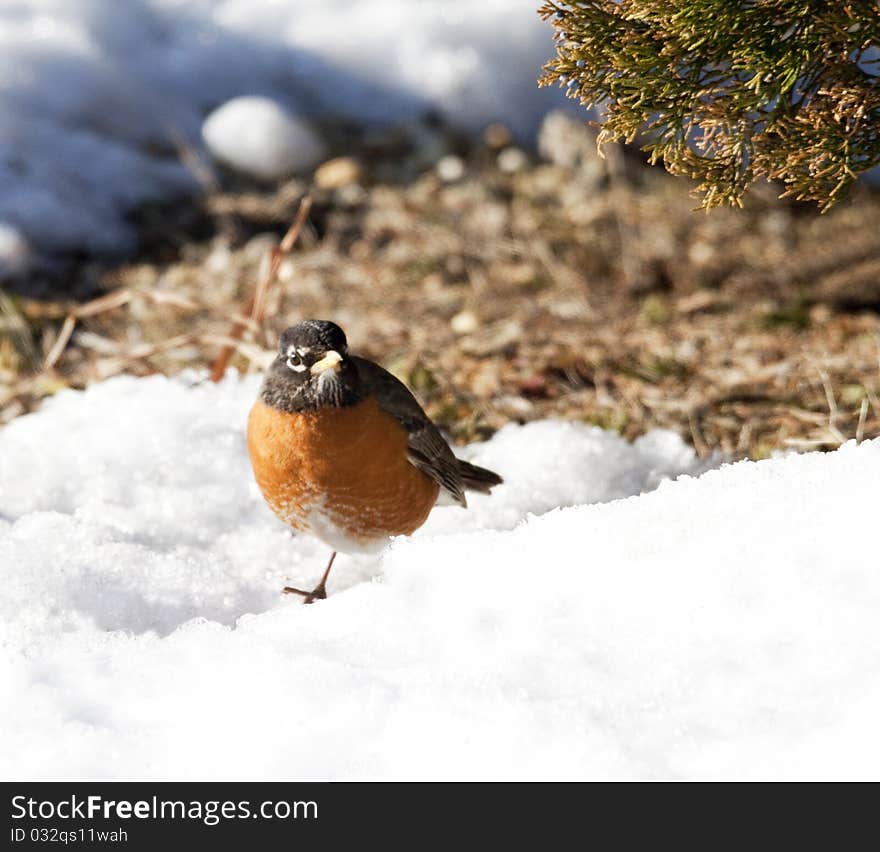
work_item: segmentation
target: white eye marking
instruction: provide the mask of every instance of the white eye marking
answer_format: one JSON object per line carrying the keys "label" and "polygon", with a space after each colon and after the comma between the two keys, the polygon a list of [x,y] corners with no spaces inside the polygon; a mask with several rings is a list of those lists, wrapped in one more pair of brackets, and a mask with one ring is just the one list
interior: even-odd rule
{"label": "white eye marking", "polygon": [[289,369],[295,372],[299,373],[303,372],[307,369],[307,365],[303,363],[298,351],[295,347],[292,346],[287,348],[287,355],[286,364]]}

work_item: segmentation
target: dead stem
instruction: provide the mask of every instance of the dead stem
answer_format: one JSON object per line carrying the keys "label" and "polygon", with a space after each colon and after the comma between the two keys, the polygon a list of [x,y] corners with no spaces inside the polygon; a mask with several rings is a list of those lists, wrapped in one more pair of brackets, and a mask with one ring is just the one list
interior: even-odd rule
{"label": "dead stem", "polygon": [[[265,300],[270,287],[276,279],[282,260],[290,254],[306,222],[312,204],[310,196],[305,196],[300,203],[297,215],[278,247],[271,250],[266,273],[259,279],[254,294],[243,309],[242,313],[249,316],[251,327],[261,328],[265,315]],[[234,350],[234,346],[224,345],[213,364],[211,372],[211,381],[216,382],[222,379]],[[247,327],[244,323],[235,323],[228,336],[236,341],[241,338]]]}

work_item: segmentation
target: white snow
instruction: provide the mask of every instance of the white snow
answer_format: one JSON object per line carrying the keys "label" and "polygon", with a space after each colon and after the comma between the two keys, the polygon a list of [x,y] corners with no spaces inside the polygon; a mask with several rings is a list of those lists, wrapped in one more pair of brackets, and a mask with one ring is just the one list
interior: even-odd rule
{"label": "white snow", "polygon": [[583,425],[548,422],[506,427],[488,443],[468,448],[468,457],[502,472],[508,481],[490,497],[472,496],[470,509],[439,507],[422,530],[376,557],[338,557],[328,600],[307,607],[278,593],[282,585],[315,582],[328,554],[319,543],[291,535],[263,504],[252,483],[244,445],[244,418],[258,386],[253,378],[212,385],[190,378],[113,379],[82,393],[62,392],[38,413],[17,419],[0,432],[0,766],[5,777],[62,778],[770,778],[877,777],[880,744],[874,732],[880,710],[879,575],[875,533],[880,441],[846,445],[838,452],[741,463],[670,482],[663,478],[705,469],[678,437],[657,431],[631,446],[615,435]]}
{"label": "white snow", "polygon": [[12,277],[20,274],[28,268],[30,261],[30,249],[25,239],[18,229],[0,222],[0,281],[5,277]]}
{"label": "white snow", "polygon": [[135,238],[123,216],[137,202],[193,190],[197,183],[181,163],[181,149],[199,148],[201,122],[210,110],[238,95],[270,96],[297,116],[340,115],[367,122],[407,121],[434,107],[463,127],[477,131],[493,120],[505,120],[520,137],[533,135],[545,111],[565,100],[557,90],[536,89],[541,67],[553,54],[552,29],[539,19],[532,0],[334,0],[13,0],[0,5],[0,224],[15,226],[41,253],[80,247],[102,251],[128,250]]}
{"label": "white snow", "polygon": [[226,102],[211,113],[202,125],[202,136],[208,150],[216,159],[241,172],[263,180],[274,180],[299,172],[303,172],[319,164],[328,155],[324,144],[306,122],[290,114],[277,102],[267,97],[241,96]]}

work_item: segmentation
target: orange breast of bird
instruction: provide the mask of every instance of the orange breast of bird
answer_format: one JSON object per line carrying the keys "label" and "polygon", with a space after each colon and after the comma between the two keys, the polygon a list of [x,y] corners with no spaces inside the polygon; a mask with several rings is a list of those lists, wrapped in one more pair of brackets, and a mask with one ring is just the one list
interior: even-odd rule
{"label": "orange breast of bird", "polygon": [[288,414],[257,401],[250,413],[248,423],[248,447],[255,477],[263,496],[275,514],[298,530],[314,533],[336,548],[336,542],[323,535],[329,523],[358,545],[366,545],[395,535],[410,534],[424,523],[436,501],[440,487],[407,460],[407,431],[392,417],[384,412],[373,398],[369,398],[353,406],[342,408],[327,407],[314,411]]}

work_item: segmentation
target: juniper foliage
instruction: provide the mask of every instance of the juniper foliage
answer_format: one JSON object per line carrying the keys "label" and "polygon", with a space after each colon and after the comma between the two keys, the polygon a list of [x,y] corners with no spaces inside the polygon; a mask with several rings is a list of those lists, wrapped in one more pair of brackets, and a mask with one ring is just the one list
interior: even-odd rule
{"label": "juniper foliage", "polygon": [[848,0],[590,0],[583,2],[547,2],[539,12],[555,26],[556,57],[546,65],[540,85],[563,84],[569,96],[601,111],[599,142],[640,139],[652,162],[662,161],[670,172],[696,178],[703,207],[741,203],[748,186],[758,178],[781,181],[788,196],[816,202],[825,210],[845,196],[858,174],[880,163],[880,2]]}

